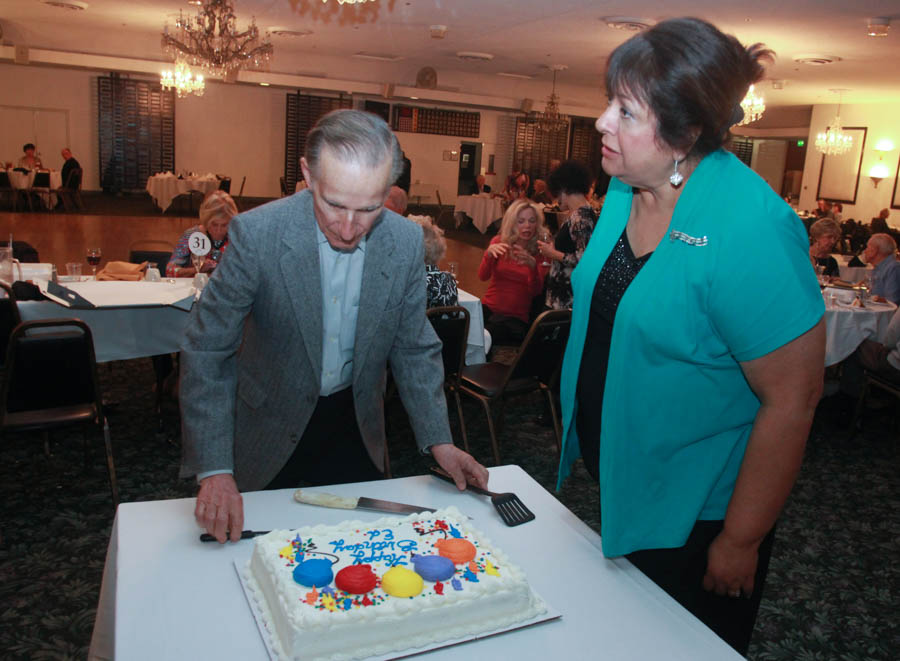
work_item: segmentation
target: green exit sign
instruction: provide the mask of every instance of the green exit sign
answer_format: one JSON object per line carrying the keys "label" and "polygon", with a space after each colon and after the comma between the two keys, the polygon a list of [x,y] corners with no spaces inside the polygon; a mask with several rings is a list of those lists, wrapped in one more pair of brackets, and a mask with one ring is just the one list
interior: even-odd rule
{"label": "green exit sign", "polygon": [[803,140],[798,140],[797,142],[797,146],[800,147],[804,146],[805,145],[805,141]]}

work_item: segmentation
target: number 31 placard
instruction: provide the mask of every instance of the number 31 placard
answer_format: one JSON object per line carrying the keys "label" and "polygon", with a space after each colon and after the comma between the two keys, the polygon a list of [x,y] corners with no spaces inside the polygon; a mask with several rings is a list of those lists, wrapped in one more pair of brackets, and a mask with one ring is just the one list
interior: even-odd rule
{"label": "number 31 placard", "polygon": [[205,256],[211,251],[211,242],[206,234],[198,231],[191,234],[189,238],[189,248],[191,253],[198,256]]}

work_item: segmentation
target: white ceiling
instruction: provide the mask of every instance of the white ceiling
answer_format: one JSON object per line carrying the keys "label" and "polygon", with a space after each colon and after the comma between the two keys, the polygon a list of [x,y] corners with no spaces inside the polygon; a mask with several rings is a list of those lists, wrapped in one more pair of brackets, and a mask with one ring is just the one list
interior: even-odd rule
{"label": "white ceiling", "polygon": [[[558,76],[563,106],[569,95],[579,105],[592,104],[600,95],[601,74],[607,54],[632,33],[608,28],[601,17],[628,16],[658,21],[668,17],[693,15],[705,18],[746,43],[763,42],[777,53],[777,63],[769,69],[768,78],[783,82],[783,89],[774,89],[770,80],[761,85],[769,107],[837,103],[837,95],[828,90],[844,88],[843,103],[900,102],[900,0],[758,0],[754,2],[725,0],[602,2],[598,0],[378,0],[360,5],[341,5],[333,0],[234,0],[239,27],[254,17],[261,28],[277,26],[314,32],[307,37],[274,37],[275,57],[269,70],[275,73],[412,86],[419,68],[426,65],[436,68],[440,87],[456,92],[544,98],[551,78],[547,65],[564,64],[569,68]],[[0,25],[3,31],[3,44],[164,62],[160,44],[161,27],[181,10],[191,14],[196,10],[184,0],[87,0],[87,10],[73,11],[50,6],[42,0],[0,0]],[[865,35],[868,17],[891,17],[895,23],[887,37],[873,38]],[[794,63],[799,55],[837,56],[841,60],[824,67]],[[495,55],[491,62],[466,62],[456,57],[457,51],[480,51]],[[388,63],[345,57],[360,51],[402,58]],[[432,39],[428,27],[437,24],[449,27],[445,39]],[[531,75],[532,81],[496,76],[501,72]]]}

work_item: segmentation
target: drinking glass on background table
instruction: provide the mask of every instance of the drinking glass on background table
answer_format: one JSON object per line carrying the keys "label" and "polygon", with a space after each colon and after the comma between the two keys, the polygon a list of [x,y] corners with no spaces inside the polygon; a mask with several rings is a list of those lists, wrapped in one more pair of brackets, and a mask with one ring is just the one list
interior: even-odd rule
{"label": "drinking glass on background table", "polygon": [[88,248],[86,255],[86,260],[92,268],[92,274],[96,277],[97,266],[98,266],[101,260],[102,254],[101,250],[98,248]]}
{"label": "drinking glass on background table", "polygon": [[206,259],[206,255],[198,255],[191,253],[191,262],[195,269],[196,273],[200,273]]}
{"label": "drinking glass on background table", "polygon": [[[547,229],[543,229],[540,233],[539,238],[543,243],[549,243],[551,239],[550,233]],[[541,264],[541,265],[546,267],[551,265],[551,264],[545,255]]]}
{"label": "drinking glass on background table", "polygon": [[71,262],[66,264],[66,272],[68,276],[73,277],[77,277],[80,281],[80,277],[82,274],[82,263],[77,263]]}
{"label": "drinking glass on background table", "polygon": [[452,275],[455,280],[458,280],[458,262],[454,261],[450,261],[448,264],[448,272]]}

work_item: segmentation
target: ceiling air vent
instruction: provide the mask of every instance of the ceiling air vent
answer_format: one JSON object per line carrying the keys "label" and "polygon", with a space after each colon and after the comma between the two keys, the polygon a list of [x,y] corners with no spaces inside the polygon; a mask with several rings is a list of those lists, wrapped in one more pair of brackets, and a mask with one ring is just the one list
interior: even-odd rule
{"label": "ceiling air vent", "polygon": [[469,61],[490,61],[494,59],[494,55],[489,53],[469,51],[461,51],[456,53],[457,58]]}
{"label": "ceiling air vent", "polygon": [[272,26],[267,29],[269,34],[280,37],[304,37],[314,34],[313,30],[299,29],[294,29],[283,26]]}
{"label": "ceiling air vent", "polygon": [[654,22],[648,19],[624,16],[607,16],[599,19],[611,28],[634,32],[645,30],[654,25]]}
{"label": "ceiling air vent", "polygon": [[78,11],[84,10],[88,8],[88,3],[75,0],[43,0],[43,3],[47,5],[63,9]]}
{"label": "ceiling air vent", "polygon": [[795,62],[812,66],[822,66],[841,61],[841,57],[830,55],[806,54],[793,56]]}

